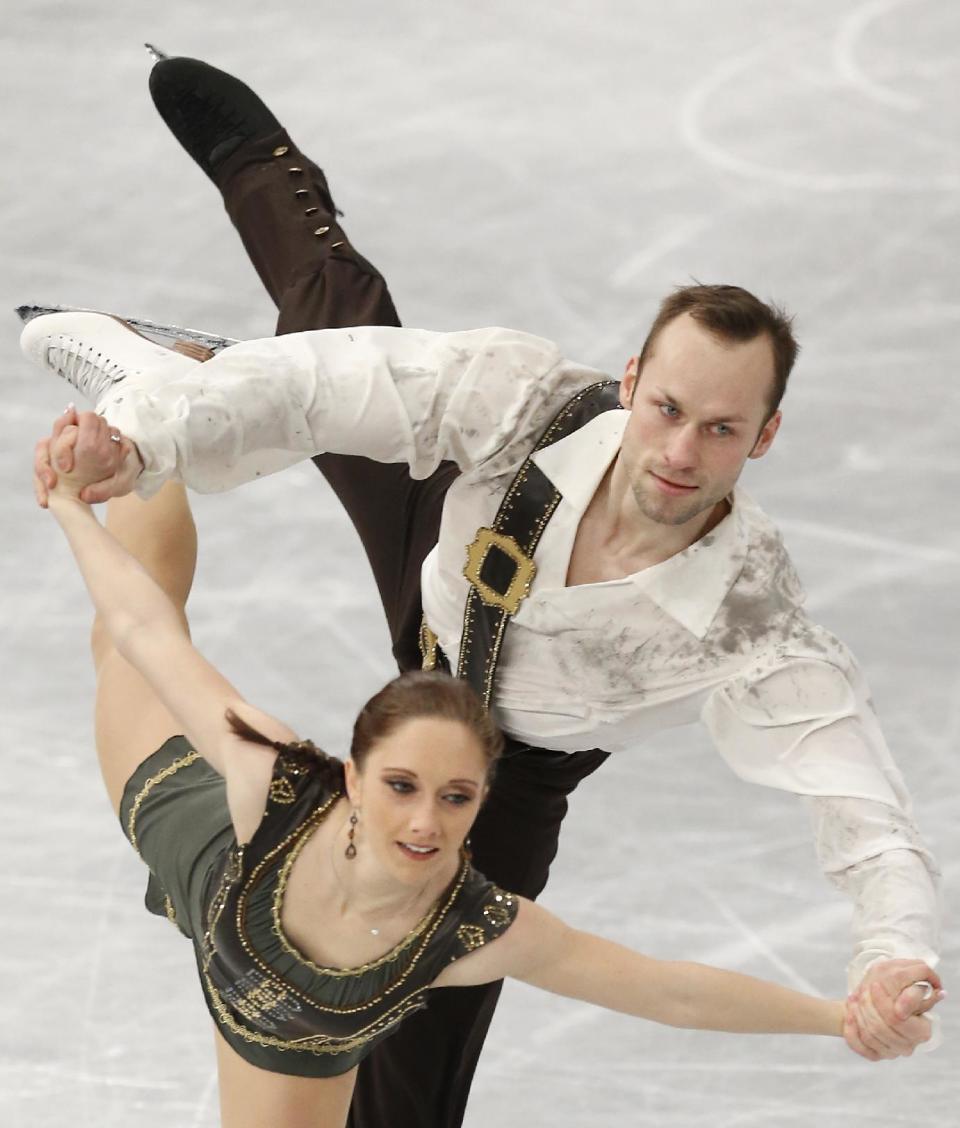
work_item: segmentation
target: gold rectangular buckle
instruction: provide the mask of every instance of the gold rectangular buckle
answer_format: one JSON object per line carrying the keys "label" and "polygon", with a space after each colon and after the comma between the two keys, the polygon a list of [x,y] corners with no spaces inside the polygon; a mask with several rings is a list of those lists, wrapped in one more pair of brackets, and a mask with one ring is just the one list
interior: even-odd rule
{"label": "gold rectangular buckle", "polygon": [[[467,559],[462,573],[486,605],[499,608],[511,615],[515,615],[522,601],[529,594],[531,585],[536,573],[536,565],[523,551],[516,539],[487,527],[480,527],[472,544],[467,546]],[[480,577],[481,570],[491,549],[498,550],[509,558],[514,565],[514,574],[505,592],[498,591]]]}

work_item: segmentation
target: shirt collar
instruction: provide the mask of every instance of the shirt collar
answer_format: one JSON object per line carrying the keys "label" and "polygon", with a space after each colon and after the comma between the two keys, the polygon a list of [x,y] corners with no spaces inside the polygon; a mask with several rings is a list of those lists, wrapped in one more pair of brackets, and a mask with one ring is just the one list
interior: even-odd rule
{"label": "shirt collar", "polygon": [[[711,532],[681,552],[660,563],[624,578],[698,638],[703,640],[723,602],[742,570],[749,536],[748,523],[751,501],[741,490],[736,489],[730,499],[731,511]],[[579,515],[584,512],[620,447],[629,412],[621,409],[602,413],[574,432],[533,455],[533,460],[559,490],[565,500]]]}

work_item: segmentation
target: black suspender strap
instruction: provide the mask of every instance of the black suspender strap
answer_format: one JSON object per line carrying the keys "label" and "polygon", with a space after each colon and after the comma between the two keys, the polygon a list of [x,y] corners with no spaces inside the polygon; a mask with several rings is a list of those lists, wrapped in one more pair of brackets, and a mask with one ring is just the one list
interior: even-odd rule
{"label": "black suspender strap", "polygon": [[[507,625],[529,592],[537,569],[532,557],[545,528],[561,499],[561,494],[534,462],[531,455],[572,433],[599,414],[619,407],[619,383],[605,380],[586,387],[563,406],[517,472],[500,505],[492,526],[480,527],[473,542],[467,548],[467,560],[462,572],[471,585],[465,608],[462,638],[456,676],[467,679],[489,707],[492,696],[494,677]],[[424,621],[421,631],[421,648],[426,669],[436,665],[439,656],[436,637]]]}

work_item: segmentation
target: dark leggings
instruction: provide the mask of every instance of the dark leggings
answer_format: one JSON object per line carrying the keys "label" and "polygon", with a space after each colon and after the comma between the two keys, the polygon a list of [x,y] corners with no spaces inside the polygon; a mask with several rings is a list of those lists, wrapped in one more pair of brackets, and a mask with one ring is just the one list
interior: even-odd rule
{"label": "dark leggings", "polygon": [[[400,325],[399,319],[382,275],[354,250],[331,210],[322,172],[282,132],[244,146],[220,167],[218,179],[228,212],[265,287],[279,308],[277,333],[366,325]],[[436,990],[427,1010],[413,1015],[360,1065],[349,1128],[453,1128],[461,1123],[473,1074],[500,991],[499,983],[476,988]],[[386,614],[395,657],[401,670],[419,667],[420,567],[437,540],[443,501],[458,469],[445,462],[426,480],[413,480],[404,464],[380,464],[357,456],[319,455],[313,459],[352,520],[368,557]],[[494,784],[470,835],[475,866],[505,889],[533,898],[543,889],[557,848],[560,825],[572,790],[607,757],[596,750],[567,755],[510,743]]]}

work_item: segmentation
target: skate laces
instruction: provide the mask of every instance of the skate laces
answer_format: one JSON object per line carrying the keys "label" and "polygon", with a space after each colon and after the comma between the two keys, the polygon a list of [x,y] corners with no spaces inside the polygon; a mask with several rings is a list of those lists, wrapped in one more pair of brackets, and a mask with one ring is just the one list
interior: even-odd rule
{"label": "skate laces", "polygon": [[91,344],[86,344],[76,339],[60,335],[45,347],[45,364],[64,378],[92,401],[96,403],[108,388],[125,378],[128,373],[119,363],[105,356]]}

